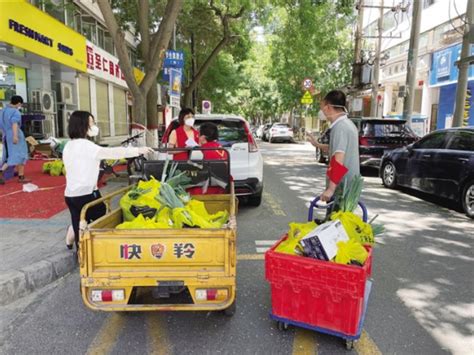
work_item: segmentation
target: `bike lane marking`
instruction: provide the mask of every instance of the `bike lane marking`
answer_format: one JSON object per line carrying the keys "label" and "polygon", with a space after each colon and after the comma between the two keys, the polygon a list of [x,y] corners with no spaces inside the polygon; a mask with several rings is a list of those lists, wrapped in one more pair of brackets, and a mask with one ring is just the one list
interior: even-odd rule
{"label": "bike lane marking", "polygon": [[316,355],[318,352],[318,343],[316,339],[316,333],[312,331],[306,329],[300,328],[296,328],[293,342],[293,346],[292,355]]}
{"label": "bike lane marking", "polygon": [[286,213],[283,211],[278,202],[270,193],[264,191],[263,194],[264,199],[266,202],[270,207],[275,215],[280,216],[286,216]]}
{"label": "bike lane marking", "polygon": [[166,324],[164,320],[164,316],[157,312],[147,312],[146,322],[147,324],[147,340],[148,354],[155,355],[163,355],[172,353],[170,343],[168,336],[168,332]]}
{"label": "bike lane marking", "polygon": [[355,342],[354,347],[354,348],[358,354],[363,355],[381,355],[382,353],[378,347],[365,330],[363,330],[361,336],[359,340]]}
{"label": "bike lane marking", "polygon": [[122,314],[118,313],[114,313],[106,318],[102,326],[97,334],[91,343],[86,353],[88,355],[96,355],[109,354],[112,350],[117,341],[120,334],[125,325],[125,318]]}

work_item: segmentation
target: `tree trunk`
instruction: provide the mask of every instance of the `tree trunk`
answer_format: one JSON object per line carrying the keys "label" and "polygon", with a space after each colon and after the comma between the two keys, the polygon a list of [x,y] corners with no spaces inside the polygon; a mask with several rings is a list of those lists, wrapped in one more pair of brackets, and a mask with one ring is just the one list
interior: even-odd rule
{"label": "tree trunk", "polygon": [[191,87],[186,87],[184,90],[183,103],[183,107],[187,108],[191,108],[192,106],[193,88]]}
{"label": "tree trunk", "polygon": [[147,109],[146,111],[147,115],[147,126],[148,130],[147,139],[147,145],[153,147],[158,146],[158,130],[159,126],[158,117],[157,102],[158,96],[157,83],[155,79],[155,83],[151,87],[147,95],[146,105]]}
{"label": "tree trunk", "polygon": [[140,93],[140,95],[135,95],[133,98],[133,104],[132,108],[133,118],[133,122],[141,125],[145,125],[146,123],[146,103],[145,96]]}

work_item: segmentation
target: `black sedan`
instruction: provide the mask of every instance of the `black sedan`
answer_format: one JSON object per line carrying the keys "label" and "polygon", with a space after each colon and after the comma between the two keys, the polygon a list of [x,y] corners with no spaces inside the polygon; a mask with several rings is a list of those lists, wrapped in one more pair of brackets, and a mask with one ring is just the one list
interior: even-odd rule
{"label": "black sedan", "polygon": [[380,173],[384,186],[394,188],[398,185],[407,187],[456,201],[461,203],[464,210],[469,217],[474,218],[474,127],[463,127],[436,131],[424,137],[419,141],[406,147],[393,150],[385,154],[382,159]]}

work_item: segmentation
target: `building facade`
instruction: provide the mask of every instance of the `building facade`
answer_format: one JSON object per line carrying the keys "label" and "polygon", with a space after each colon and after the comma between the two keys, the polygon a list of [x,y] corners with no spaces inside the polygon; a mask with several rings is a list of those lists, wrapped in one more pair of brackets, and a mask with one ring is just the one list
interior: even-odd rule
{"label": "building facade", "polygon": [[[449,126],[449,117],[454,111],[454,103],[453,99],[456,90],[457,70],[455,63],[459,56],[462,38],[464,19],[468,0],[445,1],[441,0],[423,0],[419,42],[417,70],[415,84],[413,116],[425,119],[422,133],[427,133],[432,130]],[[394,1],[394,12],[390,9],[385,11],[383,22],[383,36],[382,45],[379,93],[378,91],[377,117],[401,117],[403,110],[403,103],[406,92],[406,73],[411,25],[412,8],[408,6],[407,11],[401,11],[396,5],[404,6],[407,1]],[[378,8],[364,12],[364,35],[369,36],[377,36]],[[449,70],[444,68],[449,74],[437,73],[436,61],[440,53],[450,52]],[[361,115],[368,115],[370,110],[370,91],[358,94],[364,101],[360,111]],[[374,50],[376,38],[366,39],[365,47],[367,51]],[[470,115],[466,122],[474,125],[474,116]]]}
{"label": "building facade", "polygon": [[[5,106],[13,95],[21,95],[26,101],[22,118],[25,132],[37,138],[45,138],[50,136],[67,137],[68,116],[75,110],[85,110],[91,112],[97,120],[101,132],[99,139],[100,143],[117,144],[129,134],[131,101],[124,78],[114,53],[113,42],[105,27],[97,4],[90,0],[72,1],[55,0],[46,2],[17,0],[0,3],[0,106]],[[132,63],[136,63],[135,46],[133,36],[127,32],[127,40]]]}

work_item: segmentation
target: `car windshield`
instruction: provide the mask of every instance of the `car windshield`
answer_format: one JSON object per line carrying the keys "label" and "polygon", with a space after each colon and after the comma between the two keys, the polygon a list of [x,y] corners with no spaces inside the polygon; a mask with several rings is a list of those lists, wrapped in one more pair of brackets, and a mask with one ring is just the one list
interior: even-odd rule
{"label": "car windshield", "polygon": [[244,121],[238,120],[206,120],[196,119],[195,127],[198,131],[200,125],[205,122],[209,122],[217,125],[219,138],[218,141],[223,147],[229,147],[236,143],[248,143],[248,136],[245,129],[245,125]]}
{"label": "car windshield", "polygon": [[361,126],[361,131],[363,136],[368,137],[380,137],[409,136],[414,137],[415,133],[406,124],[401,122],[397,123],[389,122],[391,123],[373,122],[363,122]]}
{"label": "car windshield", "polygon": [[280,128],[289,128],[289,125],[287,124],[274,124],[273,127]]}

